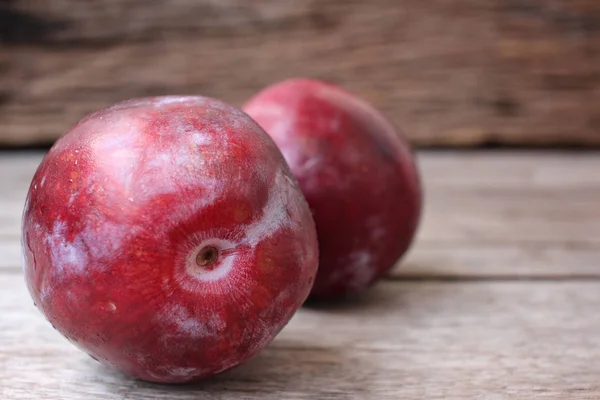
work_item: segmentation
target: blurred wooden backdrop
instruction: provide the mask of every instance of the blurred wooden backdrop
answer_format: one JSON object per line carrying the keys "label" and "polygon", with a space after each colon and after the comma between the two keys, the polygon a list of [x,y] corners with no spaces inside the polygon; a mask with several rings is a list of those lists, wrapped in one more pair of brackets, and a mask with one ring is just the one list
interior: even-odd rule
{"label": "blurred wooden backdrop", "polygon": [[468,146],[487,144],[542,145],[600,145],[600,0],[587,0],[281,0],[0,0],[0,145],[51,142],[87,112],[130,97],[179,93],[195,93],[218,97],[238,105],[264,85],[292,76],[309,76],[337,82],[378,105],[404,129],[414,144],[421,146]]}

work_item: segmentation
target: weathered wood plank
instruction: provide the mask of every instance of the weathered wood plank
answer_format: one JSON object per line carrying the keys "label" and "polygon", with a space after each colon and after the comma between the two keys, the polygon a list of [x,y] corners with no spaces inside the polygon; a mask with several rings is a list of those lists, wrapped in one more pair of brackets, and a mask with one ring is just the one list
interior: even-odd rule
{"label": "weathered wood plank", "polygon": [[[426,199],[423,222],[414,247],[391,275],[399,277],[570,277],[600,276],[600,210],[598,206],[600,199],[600,158],[597,153],[521,153],[419,152],[419,159],[424,178]],[[0,158],[0,179],[2,190],[0,205],[0,269],[19,270],[21,261],[19,246],[20,221],[24,198],[32,175],[41,157],[39,153],[4,154]]]}
{"label": "weathered wood plank", "polygon": [[600,244],[544,243],[478,243],[462,243],[434,242],[422,240],[418,242],[405,258],[401,260],[390,274],[391,278],[398,279],[529,279],[600,278]]}
{"label": "weathered wood plank", "polygon": [[[532,244],[510,243],[501,244],[461,243],[439,243],[420,240],[404,259],[402,259],[390,274],[390,279],[525,279],[600,278],[600,245],[549,243],[551,244]],[[18,238],[0,238],[0,271],[17,272],[22,269],[20,243]]]}
{"label": "weathered wood plank", "polygon": [[563,191],[550,191],[542,195],[534,193],[522,193],[511,195],[504,195],[500,192],[485,196],[480,192],[464,192],[456,196],[446,192],[434,192],[432,189],[429,193],[429,203],[426,207],[421,237],[425,240],[480,243],[513,241],[538,243],[543,242],[571,242],[600,243],[600,227],[597,222],[600,218],[600,210],[598,206],[599,193],[594,197],[579,197],[577,193],[569,194]]}
{"label": "weathered wood plank", "polygon": [[245,365],[218,378],[200,385],[181,387],[160,386],[134,381],[102,367],[69,344],[55,332],[31,304],[20,275],[0,275],[0,383],[0,396],[5,400],[32,399],[165,399],[416,399],[509,399],[520,398],[587,399],[600,398],[598,353],[600,346],[600,319],[592,317],[600,306],[600,283],[596,282],[425,283],[384,282],[361,302],[337,308],[301,310],[270,347]]}
{"label": "weathered wood plank", "polygon": [[466,188],[481,190],[534,191],[543,192],[551,190],[575,191],[579,194],[591,191],[597,192],[600,187],[600,175],[593,172],[600,170],[600,153],[596,151],[567,152],[553,151],[419,151],[419,163],[428,188],[438,188],[445,191]]}
{"label": "weathered wood plank", "polygon": [[238,105],[263,86],[292,76],[309,76],[337,82],[365,97],[393,118],[417,145],[474,145],[486,143],[527,144],[600,144],[597,104],[600,100],[600,4],[594,0],[473,0],[402,2],[395,1],[301,0],[290,2],[271,0],[235,0],[221,1],[203,0],[151,1],[125,0],[113,2],[65,0],[48,2],[17,0],[0,2],[0,142],[18,144],[53,140],[86,113],[125,98],[172,93],[197,93],[218,97]]}
{"label": "weathered wood plank", "polygon": [[22,267],[21,249],[20,242],[17,238],[13,239],[0,238],[0,274],[4,271],[19,271]]}
{"label": "weathered wood plank", "polygon": [[[484,190],[502,190],[527,191],[536,190],[540,191],[558,189],[582,191],[600,190],[600,175],[593,172],[600,170],[600,152],[596,151],[567,152],[553,151],[472,151],[464,150],[432,151],[422,150],[417,152],[419,166],[428,188],[439,188],[445,191],[465,189]],[[0,180],[8,182],[13,186],[17,185],[19,189],[27,188],[31,178],[43,156],[42,151],[0,151]],[[11,193],[10,189],[2,188],[3,197]]]}
{"label": "weathered wood plank", "polygon": [[[436,242],[465,243],[514,242],[536,243],[545,242],[554,243],[558,242],[600,244],[600,226],[597,222],[600,218],[600,210],[597,200],[600,194],[594,198],[580,198],[575,194],[571,195],[550,192],[542,196],[528,193],[512,196],[492,195],[485,196],[478,192],[474,193],[465,191],[457,195],[432,190],[428,192],[429,198],[424,209],[424,218],[419,234],[419,240]],[[0,235],[14,237],[19,234],[20,221],[24,197],[17,200],[0,200],[0,224]]]}

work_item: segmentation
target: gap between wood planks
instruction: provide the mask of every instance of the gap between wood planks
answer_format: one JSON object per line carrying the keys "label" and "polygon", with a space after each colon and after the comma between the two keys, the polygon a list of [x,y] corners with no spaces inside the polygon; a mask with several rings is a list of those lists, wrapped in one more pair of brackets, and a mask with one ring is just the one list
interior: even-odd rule
{"label": "gap between wood planks", "polygon": [[[430,275],[424,274],[422,275],[389,275],[382,278],[382,281],[392,282],[409,283],[433,282],[440,283],[461,283],[516,282],[579,282],[600,281],[600,276],[592,274],[564,275],[547,275],[525,276],[516,274],[512,275],[446,275],[442,274],[438,275]],[[8,268],[0,269],[0,275],[21,275],[23,272],[21,267],[12,267]]]}
{"label": "gap between wood planks", "polygon": [[591,274],[585,275],[580,274],[571,276],[561,275],[547,275],[525,276],[516,274],[512,275],[469,275],[441,275],[414,275],[392,276],[387,276],[383,279],[387,281],[398,282],[446,282],[450,283],[455,282],[517,282],[521,281],[530,282],[575,282],[600,281],[600,276]]}

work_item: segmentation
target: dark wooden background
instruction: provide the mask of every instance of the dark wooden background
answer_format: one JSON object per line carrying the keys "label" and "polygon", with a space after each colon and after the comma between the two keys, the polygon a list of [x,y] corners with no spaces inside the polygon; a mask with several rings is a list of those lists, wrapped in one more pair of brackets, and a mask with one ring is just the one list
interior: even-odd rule
{"label": "dark wooden background", "polygon": [[51,142],[87,112],[130,97],[179,93],[195,93],[218,97],[237,105],[263,86],[287,77],[308,76],[337,82],[373,102],[401,125],[416,146],[471,146],[487,144],[528,145],[600,145],[600,0],[371,0],[197,0],[0,0],[0,146]]}

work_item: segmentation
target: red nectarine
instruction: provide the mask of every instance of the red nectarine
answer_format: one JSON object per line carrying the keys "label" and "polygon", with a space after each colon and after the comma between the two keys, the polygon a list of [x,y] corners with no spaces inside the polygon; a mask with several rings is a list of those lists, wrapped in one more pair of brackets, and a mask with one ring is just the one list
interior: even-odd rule
{"label": "red nectarine", "polygon": [[290,319],[309,294],[316,272],[318,256],[314,223],[304,197],[277,147],[261,128],[244,113],[215,99],[171,96],[127,101],[87,116],[54,144],[34,175],[27,198],[23,218],[23,250],[27,284],[34,301],[54,327],[76,345],[100,361],[141,379],[159,382],[184,382],[208,377],[238,365],[267,345]]}
{"label": "red nectarine", "polygon": [[268,87],[248,101],[243,109],[262,126],[278,145],[299,182],[315,218],[320,249],[319,272],[310,296],[314,299],[340,297],[361,292],[372,284],[392,267],[409,248],[418,225],[421,208],[421,189],[418,171],[409,145],[394,126],[376,109],[354,95],[336,86],[319,81],[306,79],[294,79]]}

